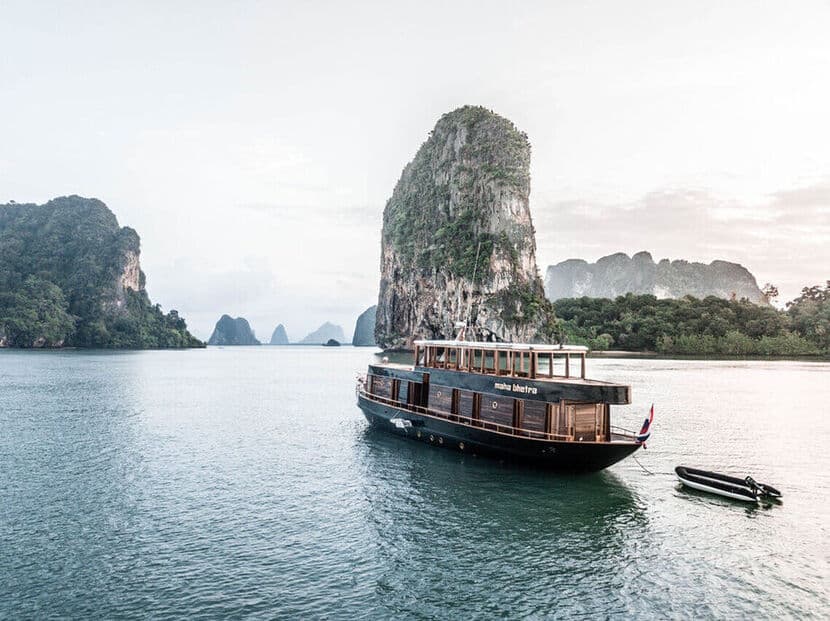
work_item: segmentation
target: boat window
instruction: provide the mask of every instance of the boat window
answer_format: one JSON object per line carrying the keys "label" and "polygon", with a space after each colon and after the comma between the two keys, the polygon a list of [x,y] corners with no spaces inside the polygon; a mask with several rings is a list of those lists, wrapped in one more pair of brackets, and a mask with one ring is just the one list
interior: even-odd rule
{"label": "boat window", "polygon": [[454,348],[447,350],[447,368],[456,369],[458,364],[458,350]]}
{"label": "boat window", "polygon": [[576,441],[595,441],[597,437],[597,428],[600,421],[601,413],[601,404],[576,404],[568,406],[574,437]]}
{"label": "boat window", "polygon": [[484,350],[484,363],[483,367],[485,373],[495,373],[495,352],[491,350]]}
{"label": "boat window", "polygon": [[463,390],[459,390],[458,403],[458,414],[464,417],[473,418],[474,394],[473,392]]}
{"label": "boat window", "polygon": [[542,401],[525,400],[523,406],[522,424],[521,427],[526,430],[541,432],[545,432],[547,408],[547,403]]}
{"label": "boat window", "polygon": [[452,409],[452,388],[438,385],[430,385],[429,394],[429,408],[447,413],[451,413]]}
{"label": "boat window", "polygon": [[372,394],[390,399],[392,395],[392,381],[390,378],[378,376],[372,376],[371,390]]}
{"label": "boat window", "polygon": [[537,355],[537,377],[552,377],[552,367],[553,355],[549,353],[542,353]]}
{"label": "boat window", "polygon": [[513,422],[513,410],[514,398],[505,396],[487,395],[483,395],[480,415],[482,421],[492,422],[507,426],[512,426]]}
{"label": "boat window", "polygon": [[565,402],[552,404],[552,410],[551,433],[561,436],[567,436],[571,435],[571,431],[568,406]]}
{"label": "boat window", "polygon": [[506,374],[510,374],[509,363],[509,357],[508,352],[503,350],[498,350],[498,374],[501,375]]}
{"label": "boat window", "polygon": [[513,359],[513,371],[514,375],[524,377],[529,375],[530,371],[530,352],[515,352]]}

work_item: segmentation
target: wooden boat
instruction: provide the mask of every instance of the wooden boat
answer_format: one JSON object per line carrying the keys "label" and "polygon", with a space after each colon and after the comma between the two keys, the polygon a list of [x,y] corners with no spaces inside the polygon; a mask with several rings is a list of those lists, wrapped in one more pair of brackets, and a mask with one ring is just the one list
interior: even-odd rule
{"label": "wooden boat", "polygon": [[641,448],[648,433],[637,434],[611,425],[611,405],[631,403],[630,386],[586,379],[586,348],[550,345],[424,340],[415,342],[414,361],[412,365],[390,363],[370,364],[366,375],[359,378],[356,392],[358,405],[370,423],[391,433],[426,443],[469,453],[531,463],[547,468],[590,471],[605,468]]}
{"label": "wooden boat", "polygon": [[691,488],[719,495],[738,500],[750,502],[756,502],[760,499],[778,498],[782,495],[777,489],[767,484],[758,483],[749,476],[742,479],[718,473],[681,466],[676,466],[675,471],[682,484]]}

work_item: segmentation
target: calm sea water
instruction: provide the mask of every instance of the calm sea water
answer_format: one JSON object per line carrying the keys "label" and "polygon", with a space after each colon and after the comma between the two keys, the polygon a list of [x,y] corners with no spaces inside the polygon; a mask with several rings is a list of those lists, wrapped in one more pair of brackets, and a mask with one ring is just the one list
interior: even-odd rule
{"label": "calm sea water", "polygon": [[[353,379],[373,357],[367,349],[260,347],[177,352],[0,352],[0,618],[328,618],[763,617],[827,617],[830,600],[830,365],[821,363],[636,360],[591,360],[590,376],[632,383],[634,404],[617,409],[616,424],[637,428],[652,401],[656,403],[655,431],[647,451],[636,454],[648,474],[631,458],[597,475],[563,476],[508,465],[406,441],[370,429],[354,403]],[[671,472],[677,463],[751,475],[784,491],[782,504],[757,508],[680,489]]]}

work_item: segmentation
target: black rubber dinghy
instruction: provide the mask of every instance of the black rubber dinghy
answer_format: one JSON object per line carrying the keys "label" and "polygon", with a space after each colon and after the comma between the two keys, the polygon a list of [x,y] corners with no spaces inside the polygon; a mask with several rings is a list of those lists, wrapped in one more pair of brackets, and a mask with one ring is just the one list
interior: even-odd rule
{"label": "black rubber dinghy", "polygon": [[776,498],[781,496],[780,492],[773,487],[766,484],[758,483],[748,476],[743,479],[709,471],[695,469],[683,466],[676,466],[675,471],[680,481],[686,486],[695,489],[742,501],[755,502],[762,498]]}

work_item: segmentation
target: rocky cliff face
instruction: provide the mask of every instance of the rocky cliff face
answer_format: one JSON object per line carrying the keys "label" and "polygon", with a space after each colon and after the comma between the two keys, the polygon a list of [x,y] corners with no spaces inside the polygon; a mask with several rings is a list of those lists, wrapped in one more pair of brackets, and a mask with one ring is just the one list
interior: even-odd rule
{"label": "rocky cliff face", "polygon": [[145,276],[140,267],[139,257],[140,253],[140,240],[138,234],[131,228],[125,227],[118,232],[118,249],[114,254],[112,261],[116,266],[116,277],[113,283],[113,294],[102,301],[107,312],[123,312],[127,303],[128,291],[142,292],[145,287]]}
{"label": "rocky cliff face", "polygon": [[270,340],[269,345],[288,345],[289,343],[286,331],[283,324],[279,324],[275,329]]}
{"label": "rocky cliff face", "polygon": [[686,295],[702,298],[710,295],[722,298],[746,298],[755,303],[762,304],[767,303],[753,275],[741,265],[722,261],[714,261],[708,265],[680,260],[671,261],[664,259],[656,264],[648,252],[639,252],[632,257],[619,253],[603,257],[593,264],[577,259],[570,259],[548,268],[545,280],[545,292],[550,300],[585,296],[590,297],[614,298],[625,293],[652,294],[659,298],[680,298]]}
{"label": "rocky cliff face", "polygon": [[345,338],[342,327],[326,321],[324,324],[301,340],[300,344],[310,344],[319,345],[327,343],[330,340],[335,340],[340,343],[345,342]]}
{"label": "rocky cliff face", "polygon": [[352,343],[353,346],[376,346],[374,333],[376,320],[377,307],[376,305],[369,308],[360,315],[356,322]]}
{"label": "rocky cliff face", "polygon": [[234,319],[225,314],[219,319],[209,340],[208,345],[226,346],[257,345],[262,344],[256,338],[247,320],[240,317]]}
{"label": "rocky cliff face", "polygon": [[455,322],[467,320],[481,339],[518,341],[547,340],[551,338],[550,308],[544,296],[536,264],[534,231],[529,208],[530,178],[530,147],[527,137],[508,120],[484,108],[465,106],[441,117],[430,136],[404,170],[384,210],[381,257],[381,278],[375,330],[376,343],[386,349],[411,347],[413,338],[451,338],[456,334]]}

